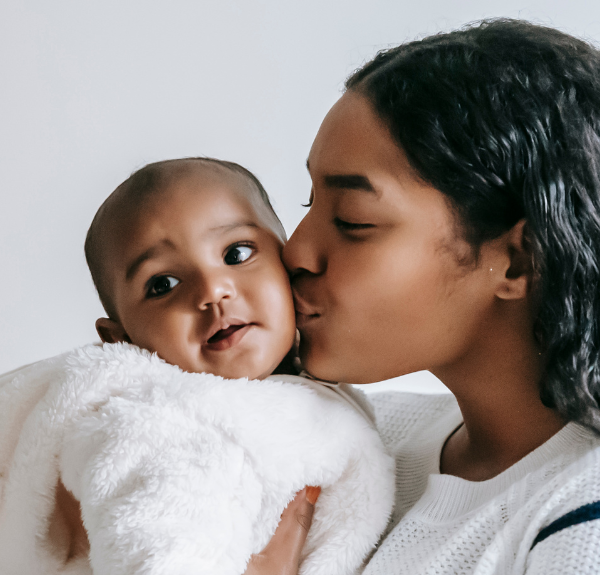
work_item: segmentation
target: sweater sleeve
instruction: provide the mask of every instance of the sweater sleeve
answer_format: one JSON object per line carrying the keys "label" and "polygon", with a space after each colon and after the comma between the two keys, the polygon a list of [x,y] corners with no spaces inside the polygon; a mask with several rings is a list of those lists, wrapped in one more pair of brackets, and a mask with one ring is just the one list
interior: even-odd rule
{"label": "sweater sleeve", "polygon": [[583,523],[577,524],[554,533],[534,547],[528,557],[525,575],[596,575],[598,571],[598,559],[600,555],[600,518]]}

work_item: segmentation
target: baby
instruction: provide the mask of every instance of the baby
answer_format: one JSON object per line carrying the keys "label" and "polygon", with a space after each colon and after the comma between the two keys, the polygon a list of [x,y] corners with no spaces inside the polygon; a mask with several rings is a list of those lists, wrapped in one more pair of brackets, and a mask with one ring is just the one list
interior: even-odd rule
{"label": "baby", "polygon": [[295,340],[295,315],[288,277],[280,259],[285,233],[262,186],[252,174],[237,164],[206,159],[186,159],[162,162],[146,166],[117,188],[98,211],[88,233],[85,249],[87,261],[101,301],[109,317],[97,320],[96,327],[103,341],[111,343],[126,341],[158,354],[162,359],[189,372],[207,372],[230,378],[262,379],[271,374],[290,350]]}
{"label": "baby", "polygon": [[393,463],[384,451],[361,397],[343,384],[323,384],[294,376],[271,376],[293,348],[296,335],[294,308],[288,276],[279,256],[286,236],[261,184],[251,173],[235,163],[200,158],[165,161],[145,166],[120,185],[98,210],[88,234],[84,251],[107,317],[96,320],[97,331],[107,345],[84,348],[71,357],[68,380],[74,389],[109,391],[87,401],[94,409],[81,410],[72,419],[60,457],[63,482],[80,502],[90,541],[90,558],[94,574],[200,573],[241,575],[251,554],[261,551],[272,535],[284,507],[304,485],[322,485],[300,572],[314,574],[350,574],[357,570],[387,524],[393,497]]}

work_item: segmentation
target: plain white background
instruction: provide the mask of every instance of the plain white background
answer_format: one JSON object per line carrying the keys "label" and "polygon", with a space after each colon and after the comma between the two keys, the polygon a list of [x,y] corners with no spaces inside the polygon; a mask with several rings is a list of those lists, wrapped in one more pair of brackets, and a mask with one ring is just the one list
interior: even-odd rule
{"label": "plain white background", "polygon": [[[304,164],[312,141],[327,110],[340,95],[344,79],[379,49],[497,15],[522,18],[549,25],[592,41],[600,40],[600,3],[595,0],[455,0],[297,0],[117,0],[0,0],[0,373],[97,339],[93,323],[102,312],[85,264],[82,247],[87,227],[103,199],[130,173],[150,161],[185,156],[206,155],[236,161],[254,171],[263,182],[289,234],[302,217],[310,187]],[[395,385],[428,391],[440,389],[434,378],[421,374],[404,378]]]}

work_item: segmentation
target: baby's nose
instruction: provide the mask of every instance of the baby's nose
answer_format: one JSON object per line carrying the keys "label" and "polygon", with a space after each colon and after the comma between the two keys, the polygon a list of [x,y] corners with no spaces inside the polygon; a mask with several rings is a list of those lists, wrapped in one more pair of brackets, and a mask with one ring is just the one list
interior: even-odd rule
{"label": "baby's nose", "polygon": [[198,291],[198,307],[203,310],[207,309],[213,305],[217,305],[225,299],[232,299],[237,295],[234,283],[228,276],[222,275],[215,277],[205,278],[201,287]]}

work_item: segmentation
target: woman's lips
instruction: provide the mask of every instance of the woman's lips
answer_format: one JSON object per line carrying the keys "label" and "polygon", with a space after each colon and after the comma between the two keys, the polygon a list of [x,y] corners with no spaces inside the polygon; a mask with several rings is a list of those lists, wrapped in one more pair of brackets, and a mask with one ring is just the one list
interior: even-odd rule
{"label": "woman's lips", "polygon": [[296,291],[294,291],[294,302],[296,314],[296,320],[297,326],[300,330],[308,323],[318,318],[321,314],[317,312],[298,295]]}
{"label": "woman's lips", "polygon": [[238,325],[231,325],[224,329],[217,331],[203,346],[204,349],[212,351],[221,351],[229,349],[239,343],[244,336],[254,324],[242,324]]}
{"label": "woman's lips", "polygon": [[320,317],[320,314],[309,314],[309,315],[296,311],[296,325],[299,330],[302,330],[308,325]]}

